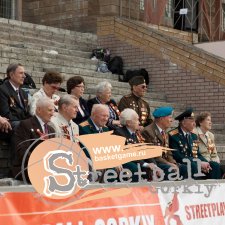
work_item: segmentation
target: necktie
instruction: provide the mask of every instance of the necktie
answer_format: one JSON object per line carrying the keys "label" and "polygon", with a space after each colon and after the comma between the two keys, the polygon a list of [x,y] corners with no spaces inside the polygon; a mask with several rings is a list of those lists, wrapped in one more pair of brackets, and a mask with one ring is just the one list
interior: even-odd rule
{"label": "necktie", "polygon": [[47,134],[48,134],[48,126],[46,122],[44,125],[44,133]]}
{"label": "necktie", "polygon": [[138,142],[137,137],[135,133],[132,133],[131,136],[134,142]]}
{"label": "necktie", "polygon": [[187,132],[186,137],[186,139],[188,147],[190,148],[190,136]]}
{"label": "necktie", "polygon": [[24,108],[21,98],[19,93],[19,89],[16,90],[19,102],[19,103],[22,108]]}

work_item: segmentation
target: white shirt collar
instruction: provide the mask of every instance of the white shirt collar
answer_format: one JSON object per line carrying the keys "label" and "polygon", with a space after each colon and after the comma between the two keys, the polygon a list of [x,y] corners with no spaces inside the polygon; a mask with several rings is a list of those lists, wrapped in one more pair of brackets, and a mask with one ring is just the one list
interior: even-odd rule
{"label": "white shirt collar", "polygon": [[42,131],[46,130],[44,128],[44,124],[45,124],[41,118],[39,116],[35,115],[39,122],[42,128]]}
{"label": "white shirt collar", "polygon": [[12,82],[11,83],[9,79],[9,82],[15,91],[19,90],[19,88],[15,87]]}

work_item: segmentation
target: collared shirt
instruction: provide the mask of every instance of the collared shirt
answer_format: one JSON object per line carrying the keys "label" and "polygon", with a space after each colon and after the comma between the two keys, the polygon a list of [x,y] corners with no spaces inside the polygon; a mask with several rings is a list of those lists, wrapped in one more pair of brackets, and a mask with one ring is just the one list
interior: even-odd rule
{"label": "collared shirt", "polygon": [[100,130],[102,133],[103,131],[102,127],[98,127],[91,118],[90,118],[96,129],[100,134]]}
{"label": "collared shirt", "polygon": [[19,87],[15,87],[12,82],[11,83],[9,79],[9,82],[15,91],[19,90]]}

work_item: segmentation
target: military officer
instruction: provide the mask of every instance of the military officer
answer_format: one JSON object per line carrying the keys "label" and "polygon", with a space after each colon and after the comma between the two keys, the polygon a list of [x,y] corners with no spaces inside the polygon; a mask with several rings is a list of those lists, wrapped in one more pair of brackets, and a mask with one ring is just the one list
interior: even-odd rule
{"label": "military officer", "polygon": [[150,113],[150,108],[148,103],[144,100],[141,98],[145,95],[147,88],[147,86],[143,77],[141,76],[135,76],[137,77],[133,77],[129,82],[129,83],[131,87],[131,94],[124,96],[121,99],[118,106],[119,110],[122,111],[126,108],[130,108],[137,112],[138,116],[139,116],[140,124],[143,128],[144,127],[150,124],[152,121]]}
{"label": "military officer", "polygon": [[[169,138],[167,133],[167,129],[171,127],[173,120],[173,108],[171,107],[159,107],[153,112],[154,120],[151,124],[144,128],[142,132],[142,136],[144,137],[146,142],[151,143],[154,145],[164,146],[165,147],[169,147]],[[178,171],[177,176],[178,174],[177,179],[187,178],[187,169],[186,165],[178,164],[173,157],[172,153],[173,152],[169,151],[168,152],[164,152],[161,157],[154,158],[156,159],[157,164],[160,168],[164,170],[166,176],[164,177],[167,179],[170,172],[168,170],[173,168],[173,170]],[[178,176],[181,175],[182,177]]]}
{"label": "military officer", "polygon": [[[209,162],[200,154],[198,144],[199,144],[197,135],[193,131],[195,124],[195,120],[193,110],[191,107],[184,112],[175,118],[175,119],[179,121],[179,126],[173,130],[169,132],[169,144],[170,148],[178,150],[173,152],[173,156],[176,161],[181,164],[184,164],[183,159],[189,159],[191,164],[191,169],[192,177],[195,179],[209,178],[210,179],[220,179],[221,175],[220,168]],[[198,171],[198,166],[195,160],[192,160],[196,158],[200,160],[201,171]],[[204,173],[206,176],[200,177],[200,172]],[[194,174],[198,174],[198,177],[195,177]]]}

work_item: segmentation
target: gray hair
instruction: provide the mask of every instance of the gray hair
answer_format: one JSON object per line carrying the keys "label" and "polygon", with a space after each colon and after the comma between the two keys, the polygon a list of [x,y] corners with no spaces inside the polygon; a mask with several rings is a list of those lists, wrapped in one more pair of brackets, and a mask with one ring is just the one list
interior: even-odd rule
{"label": "gray hair", "polygon": [[54,104],[53,100],[47,97],[41,97],[43,98],[39,98],[36,103],[36,108],[40,108],[45,107],[51,105],[55,106],[54,105]]}
{"label": "gray hair", "polygon": [[107,105],[101,104],[94,104],[91,111],[91,115],[92,115],[97,112],[106,110],[109,111],[109,107]]}
{"label": "gray hair", "polygon": [[18,67],[23,67],[22,64],[18,63],[19,64],[10,64],[7,68],[6,73],[8,78],[10,78],[10,73],[13,72],[14,73]]}
{"label": "gray hair", "polygon": [[138,114],[133,109],[127,108],[123,110],[120,115],[120,121],[121,125],[125,126],[127,125],[127,121],[129,120],[133,120],[134,116],[138,116]]}
{"label": "gray hair", "polygon": [[99,83],[98,83],[96,87],[96,94],[99,94],[104,92],[105,90],[110,89],[111,90],[112,89],[112,85],[108,82],[107,81],[103,81]]}
{"label": "gray hair", "polygon": [[77,102],[77,100],[75,98],[68,94],[66,94],[61,97],[60,98],[58,103],[58,107],[60,111],[62,109],[62,105],[67,105],[67,106],[73,103],[73,102]]}

